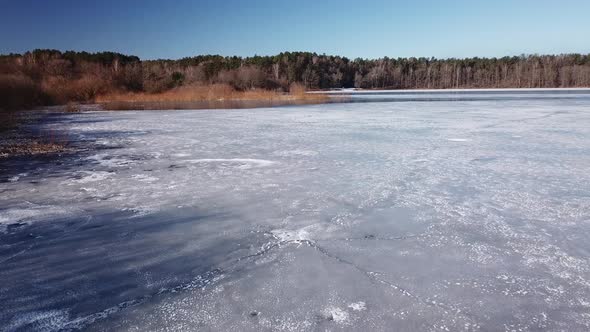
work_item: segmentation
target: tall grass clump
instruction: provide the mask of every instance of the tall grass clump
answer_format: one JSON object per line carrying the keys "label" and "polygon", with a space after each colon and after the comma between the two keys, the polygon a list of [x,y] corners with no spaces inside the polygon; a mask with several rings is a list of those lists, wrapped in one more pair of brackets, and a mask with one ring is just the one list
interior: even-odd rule
{"label": "tall grass clump", "polygon": [[306,92],[306,89],[304,85],[300,83],[295,82],[290,84],[289,89],[290,94],[294,96],[301,97],[305,96]]}

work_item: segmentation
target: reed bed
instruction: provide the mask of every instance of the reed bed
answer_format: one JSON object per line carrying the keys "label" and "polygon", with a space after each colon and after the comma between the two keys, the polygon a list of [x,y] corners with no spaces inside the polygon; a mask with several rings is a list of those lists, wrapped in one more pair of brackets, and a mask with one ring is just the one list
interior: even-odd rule
{"label": "reed bed", "polygon": [[294,103],[300,102],[305,103],[322,103],[327,101],[328,97],[321,94],[306,94],[304,89],[296,88],[291,89],[292,93],[286,93],[275,91],[260,89],[256,89],[240,91],[236,90],[229,85],[221,84],[214,84],[210,85],[185,86],[158,93],[134,92],[117,92],[104,94],[96,97],[95,102],[106,105],[108,109],[112,109],[111,105],[130,105],[131,108],[135,104],[144,106],[137,108],[142,109],[147,105],[155,104],[160,108],[166,108],[166,103],[172,106],[196,102],[207,102],[205,105],[213,103],[226,104],[232,104],[232,102],[246,102],[246,104],[253,104],[258,101],[263,105],[269,104]]}

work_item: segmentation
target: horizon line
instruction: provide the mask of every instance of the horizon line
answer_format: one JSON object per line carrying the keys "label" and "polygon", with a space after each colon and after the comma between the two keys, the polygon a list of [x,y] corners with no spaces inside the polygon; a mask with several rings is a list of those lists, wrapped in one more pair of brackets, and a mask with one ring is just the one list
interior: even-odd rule
{"label": "horizon line", "polygon": [[34,49],[19,53],[14,52],[6,53],[0,53],[1,57],[10,56],[23,56],[27,53],[32,53],[36,51],[57,51],[63,54],[69,52],[94,54],[107,53],[114,53],[125,56],[132,57],[136,57],[141,61],[176,61],[193,58],[201,56],[219,56],[225,58],[229,58],[236,57],[244,59],[258,57],[270,57],[277,56],[284,53],[303,53],[312,54],[320,56],[335,57],[345,58],[352,61],[360,60],[372,61],[386,59],[420,59],[449,60],[484,59],[518,58],[534,56],[542,57],[545,56],[562,56],[575,55],[590,56],[590,53],[572,52],[548,53],[530,53],[510,54],[499,56],[477,56],[455,57],[416,56],[399,56],[397,57],[384,55],[380,57],[350,57],[342,55],[324,53],[320,53],[313,51],[282,51],[278,53],[270,54],[238,55],[225,55],[218,53],[203,53],[187,56],[175,58],[143,58],[137,55],[130,53],[124,53],[120,51],[109,50],[93,51],[69,49],[43,48],[34,48]]}

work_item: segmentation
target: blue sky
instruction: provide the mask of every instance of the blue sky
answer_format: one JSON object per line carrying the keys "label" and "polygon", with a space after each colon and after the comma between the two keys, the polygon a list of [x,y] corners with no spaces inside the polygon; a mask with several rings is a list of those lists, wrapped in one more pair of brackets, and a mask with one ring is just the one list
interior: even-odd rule
{"label": "blue sky", "polygon": [[421,56],[452,57],[516,55],[523,53],[590,53],[590,0],[472,0],[440,1],[430,0],[403,1],[367,0],[363,1],[247,0],[188,1],[120,0],[0,0],[0,53],[21,52],[37,48],[47,48],[95,51],[110,50],[139,56],[143,59],[176,58],[200,54],[245,55],[265,55],[297,50],[364,58]]}

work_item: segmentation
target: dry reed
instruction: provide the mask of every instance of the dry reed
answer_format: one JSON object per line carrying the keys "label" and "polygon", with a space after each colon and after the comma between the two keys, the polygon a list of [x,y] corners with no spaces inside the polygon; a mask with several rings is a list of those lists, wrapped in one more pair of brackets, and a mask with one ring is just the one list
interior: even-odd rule
{"label": "dry reed", "polygon": [[300,89],[296,94],[287,94],[275,91],[259,89],[240,91],[235,90],[231,86],[224,84],[207,85],[185,86],[159,93],[147,93],[143,92],[131,93],[122,93],[118,92],[101,95],[96,97],[95,101],[99,103],[120,102],[128,102],[132,103],[147,102],[183,102],[206,101],[228,101],[232,100],[251,101],[274,101],[305,100],[321,102],[325,100],[326,97],[320,94],[310,94],[300,93]]}

